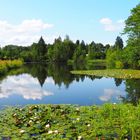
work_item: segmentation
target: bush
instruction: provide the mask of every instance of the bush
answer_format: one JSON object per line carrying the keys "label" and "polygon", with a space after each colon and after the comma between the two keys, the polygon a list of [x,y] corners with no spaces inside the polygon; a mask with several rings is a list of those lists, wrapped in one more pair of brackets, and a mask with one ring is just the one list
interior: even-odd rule
{"label": "bush", "polygon": [[116,61],[115,63],[115,67],[116,69],[120,69],[124,68],[124,64],[120,61]]}
{"label": "bush", "polygon": [[110,68],[115,68],[119,69],[124,68],[125,61],[124,57],[123,53],[124,55],[124,51],[122,50],[116,50],[110,49],[109,51],[108,49],[106,61],[107,63],[107,67]]}
{"label": "bush", "polygon": [[20,60],[3,60],[5,61],[0,60],[0,74],[4,74],[5,73],[10,69],[19,67],[24,63]]}

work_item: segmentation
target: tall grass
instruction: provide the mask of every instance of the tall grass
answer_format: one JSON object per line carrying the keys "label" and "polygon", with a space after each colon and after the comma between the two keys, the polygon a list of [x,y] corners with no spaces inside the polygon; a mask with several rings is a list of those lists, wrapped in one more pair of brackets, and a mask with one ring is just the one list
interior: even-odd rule
{"label": "tall grass", "polygon": [[5,73],[9,70],[13,68],[21,67],[20,66],[24,63],[20,60],[0,60],[0,74],[4,74]]}

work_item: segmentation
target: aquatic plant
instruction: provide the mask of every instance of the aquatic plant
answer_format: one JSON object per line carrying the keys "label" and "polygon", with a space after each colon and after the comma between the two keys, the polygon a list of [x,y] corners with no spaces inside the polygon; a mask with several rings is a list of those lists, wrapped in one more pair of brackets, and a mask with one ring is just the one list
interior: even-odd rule
{"label": "aquatic plant", "polygon": [[107,69],[103,70],[83,70],[71,71],[72,74],[83,75],[90,75],[97,76],[106,77],[110,77],[124,79],[129,79],[136,78],[134,79],[140,78],[140,70],[123,69],[122,69]]}
{"label": "aquatic plant", "polygon": [[1,117],[0,118],[0,139],[8,138],[12,140],[17,139],[34,139],[57,140],[61,139],[68,140],[79,140],[102,139],[106,140],[111,139],[131,139],[133,140],[140,139],[140,105],[136,106],[129,104],[106,104],[102,106],[85,106],[63,105],[29,105],[21,108],[15,107],[10,107],[0,112]]}

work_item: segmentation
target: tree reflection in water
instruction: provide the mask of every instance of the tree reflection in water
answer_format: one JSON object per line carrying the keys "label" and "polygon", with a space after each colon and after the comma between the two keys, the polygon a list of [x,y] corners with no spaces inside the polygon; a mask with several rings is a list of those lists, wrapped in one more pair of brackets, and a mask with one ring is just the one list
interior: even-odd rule
{"label": "tree reflection in water", "polygon": [[[60,87],[64,84],[67,89],[73,81],[84,81],[84,80],[86,76],[82,75],[73,75],[69,72],[75,68],[76,67],[69,66],[65,64],[51,63],[53,64],[43,64],[37,63],[33,64],[33,63],[31,64],[27,64],[22,67],[19,69],[10,71],[7,75],[17,75],[25,73],[29,74],[33,77],[38,79],[39,82],[41,87],[42,87],[45,81],[48,77],[52,77],[53,81],[54,79],[54,84],[59,86]],[[116,87],[120,86],[122,83],[122,81],[125,85],[125,91],[127,92],[126,97],[120,96],[120,97],[124,103],[134,103],[136,106],[140,99],[140,79],[130,79],[124,80],[126,79],[120,79],[114,78],[114,80]],[[91,79],[91,80],[100,79],[103,77],[89,76],[87,77]],[[6,78],[6,74],[5,76],[0,77],[0,81],[1,81]],[[83,68],[82,65],[81,67]]]}
{"label": "tree reflection in water", "polygon": [[125,82],[126,90],[127,94],[125,98],[123,97],[121,97],[124,103],[134,103],[132,104],[137,105],[139,103],[140,99],[140,79],[127,79]]}

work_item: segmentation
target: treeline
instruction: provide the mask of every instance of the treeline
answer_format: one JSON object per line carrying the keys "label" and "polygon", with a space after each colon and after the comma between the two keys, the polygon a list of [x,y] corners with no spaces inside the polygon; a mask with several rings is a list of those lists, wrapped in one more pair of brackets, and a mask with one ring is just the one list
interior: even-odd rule
{"label": "treeline", "polygon": [[85,58],[90,59],[105,59],[107,50],[112,47],[109,44],[104,46],[103,44],[99,43],[91,42],[90,44],[86,44],[84,43],[86,42],[77,40],[75,43],[71,40],[70,40],[69,36],[66,36],[64,40],[61,39],[61,37],[59,37],[56,39],[55,39],[53,44],[46,44],[43,38],[41,37],[38,43],[34,43],[30,46],[26,47],[13,45],[8,45],[0,49],[0,59],[22,59],[26,62],[43,62],[47,61],[52,62],[67,62],[68,60],[72,60],[75,62],[81,62],[85,61]]}
{"label": "treeline", "polygon": [[128,39],[126,47],[124,47],[122,38],[118,36],[115,42],[112,46],[108,44],[106,45],[101,44],[103,43],[95,43],[94,41],[88,44],[87,44],[83,41],[79,41],[73,42],[69,37],[67,35],[63,41],[60,36],[56,39],[55,39],[53,44],[46,44],[43,38],[41,37],[38,43],[34,43],[30,46],[27,47],[11,45],[5,46],[6,47],[0,49],[0,59],[22,59],[26,62],[63,62],[80,63],[84,63],[90,60],[102,59],[106,59],[107,65],[110,68],[139,68],[140,66],[140,13],[140,4],[138,4],[133,10],[132,8],[131,14],[125,22],[125,26],[124,31],[123,33],[128,35]]}
{"label": "treeline", "polygon": [[109,55],[117,51],[122,51],[123,47],[123,39],[122,41],[121,37],[117,37],[116,40],[115,44],[112,46],[108,44],[106,45],[101,44],[103,43],[95,43],[94,41],[88,44],[86,44],[84,43],[86,42],[77,40],[75,43],[71,40],[70,40],[69,36],[66,36],[64,40],[60,39],[62,38],[60,37],[56,39],[55,40],[53,44],[46,44],[43,38],[41,37],[38,43],[34,43],[30,46],[26,47],[21,46],[9,45],[2,48],[1,47],[0,54],[0,59],[23,59],[25,63],[26,62],[67,62],[76,64],[80,63],[84,63],[84,64],[90,60],[95,60],[100,59],[105,60],[107,56],[107,58],[109,63],[111,62],[109,61],[113,59],[116,60],[112,57],[117,57],[113,54],[114,55]]}
{"label": "treeline", "polygon": [[112,45],[106,44],[108,45],[104,45],[101,43],[95,43],[93,40],[91,43],[87,44],[86,45],[84,41],[79,41],[78,39],[75,43],[71,40],[70,39],[67,35],[63,41],[60,36],[56,39],[55,39],[53,44],[46,44],[43,38],[41,37],[38,42],[39,43],[34,43],[30,46],[26,47],[22,46],[10,45],[8,45],[0,49],[0,59],[3,60],[7,60],[21,59],[25,62],[63,62],[67,63],[67,62],[76,64],[81,63],[86,63],[90,60],[98,60],[100,59],[105,60],[107,57],[107,64],[111,67],[116,67],[118,68],[124,64],[122,64],[123,48],[123,42],[122,38],[118,36],[116,39],[115,44],[111,46]]}
{"label": "treeline", "polygon": [[140,5],[139,3],[136,7],[131,10],[131,14],[125,22],[125,27],[123,33],[123,34],[127,34],[128,36],[127,44],[125,48],[123,49],[113,49],[115,50],[110,49],[107,53],[107,62],[109,67],[114,68],[140,68]]}

